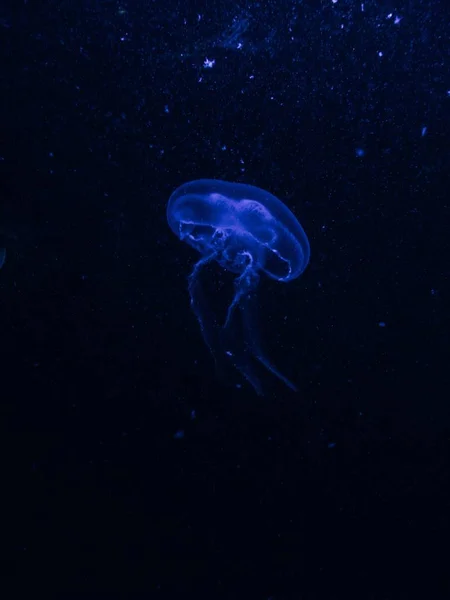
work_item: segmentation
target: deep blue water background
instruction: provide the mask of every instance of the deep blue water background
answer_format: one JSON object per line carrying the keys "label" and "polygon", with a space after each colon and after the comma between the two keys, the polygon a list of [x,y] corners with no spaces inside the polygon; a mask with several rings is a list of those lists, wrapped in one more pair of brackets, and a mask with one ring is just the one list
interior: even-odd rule
{"label": "deep blue water background", "polygon": [[[322,1],[224,2],[45,0],[4,2],[0,9],[1,84],[0,139],[0,245],[8,251],[0,276],[2,477],[4,581],[68,593],[143,593],[149,597],[302,598],[375,598],[448,597],[449,471],[449,247],[450,119],[449,8],[444,0],[384,2]],[[270,356],[300,387],[297,395],[274,382],[266,398],[218,380],[189,305],[186,279],[197,257],[171,233],[165,218],[166,202],[177,185],[198,178],[218,178],[257,185],[279,197],[298,217],[311,241],[311,263],[300,279],[284,287],[267,280],[261,282],[262,333],[270,342]],[[219,304],[232,280],[212,269],[208,288]]]}

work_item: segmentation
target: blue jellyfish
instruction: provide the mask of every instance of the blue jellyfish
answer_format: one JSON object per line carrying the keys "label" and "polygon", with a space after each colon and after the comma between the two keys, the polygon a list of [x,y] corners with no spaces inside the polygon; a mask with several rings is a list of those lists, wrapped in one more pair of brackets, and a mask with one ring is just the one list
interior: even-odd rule
{"label": "blue jellyfish", "polygon": [[[287,282],[297,278],[306,268],[310,255],[310,246],[304,230],[292,212],[278,199],[268,192],[254,186],[223,181],[203,179],[189,182],[177,188],[170,197],[167,208],[168,224],[177,237],[197,250],[201,255],[188,279],[188,285],[192,308],[198,320],[204,340],[216,360],[216,364],[225,360],[232,363],[260,396],[263,392],[260,381],[255,371],[255,359],[294,391],[295,387],[268,359],[263,351],[260,339],[256,313],[257,305],[256,301],[258,284],[261,273],[276,281]],[[221,325],[212,310],[201,285],[200,274],[206,265],[215,261],[224,269],[236,275],[234,286],[234,294]],[[240,312],[240,336],[235,335],[237,312]]]}

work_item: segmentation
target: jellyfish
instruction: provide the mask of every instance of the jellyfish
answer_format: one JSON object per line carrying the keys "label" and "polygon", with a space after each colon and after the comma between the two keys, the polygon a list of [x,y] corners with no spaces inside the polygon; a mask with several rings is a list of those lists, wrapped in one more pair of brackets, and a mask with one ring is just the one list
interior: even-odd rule
{"label": "jellyfish", "polygon": [[[258,395],[263,395],[263,388],[253,363],[259,363],[292,390],[296,392],[296,387],[266,356],[259,333],[257,314],[257,291],[261,274],[281,283],[289,282],[301,275],[307,266],[310,255],[310,246],[304,230],[292,212],[278,199],[268,192],[255,186],[216,180],[203,179],[186,183],[177,188],[170,197],[167,208],[168,224],[177,237],[198,251],[200,256],[188,278],[191,307],[198,321],[204,341],[218,363],[229,360],[254,389]],[[207,265],[214,262],[234,276],[234,293],[223,320],[219,324],[203,289],[200,275]],[[237,313],[240,313],[240,341],[236,332]]]}

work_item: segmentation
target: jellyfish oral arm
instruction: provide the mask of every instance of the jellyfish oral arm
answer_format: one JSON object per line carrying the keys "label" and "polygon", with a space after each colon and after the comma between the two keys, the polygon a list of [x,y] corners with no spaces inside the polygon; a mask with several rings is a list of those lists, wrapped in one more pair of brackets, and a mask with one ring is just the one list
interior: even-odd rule
{"label": "jellyfish oral arm", "polygon": [[[227,315],[223,329],[229,339],[229,349],[225,352],[233,361],[234,365],[252,386],[258,395],[263,395],[262,387],[250,362],[251,355],[257,360],[269,371],[294,392],[298,391],[295,385],[277,369],[267,357],[263,351],[260,339],[257,312],[256,291],[260,276],[255,272],[253,263],[249,263],[243,273],[235,281],[235,293],[232,301],[228,309]],[[232,351],[233,341],[230,336],[232,320],[236,307],[240,308],[244,338],[244,351],[239,353]]]}
{"label": "jellyfish oral arm", "polygon": [[240,306],[242,313],[242,318],[244,330],[244,337],[254,357],[268,370],[294,392],[298,391],[297,387],[276,368],[264,354],[258,332],[256,295],[251,293],[243,296]]}
{"label": "jellyfish oral arm", "polygon": [[201,269],[207,264],[216,259],[218,253],[212,252],[211,254],[204,256],[197,262],[188,278],[188,289],[190,297],[190,301],[191,307],[198,321],[203,338],[211,353],[217,362],[217,346],[218,342],[215,338],[213,325],[214,321],[214,317],[210,312],[208,305],[204,297],[199,277]]}
{"label": "jellyfish oral arm", "polygon": [[[253,269],[252,263],[249,263],[243,273],[235,279],[235,293],[232,301],[228,309],[226,318],[222,330],[222,346],[233,365],[250,384],[258,396],[263,396],[263,389],[260,381],[251,362],[253,351],[253,343],[249,344],[245,333],[243,341],[239,345],[235,331],[236,331],[234,323],[236,321],[235,308],[241,309],[242,322],[247,317],[242,309],[246,303],[245,299],[254,293],[257,287],[259,280],[259,276]],[[241,324],[241,328],[246,331],[246,324]]]}
{"label": "jellyfish oral arm", "polygon": [[259,280],[259,276],[254,269],[253,260],[250,254],[247,253],[250,258],[250,261],[240,276],[236,278],[234,285],[235,285],[235,293],[232,301],[228,309],[224,327],[227,327],[232,317],[234,310],[239,303],[243,295],[248,294],[257,287]]}

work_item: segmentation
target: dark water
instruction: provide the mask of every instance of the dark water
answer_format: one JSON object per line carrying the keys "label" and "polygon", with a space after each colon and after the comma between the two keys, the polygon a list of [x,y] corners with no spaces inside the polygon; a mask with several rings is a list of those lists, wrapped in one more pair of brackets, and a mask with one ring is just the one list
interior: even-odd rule
{"label": "dark water", "polygon": [[[292,599],[449,597],[448,550],[450,494],[449,322],[450,124],[449,12],[446,0],[370,1],[177,2],[173,0],[13,1],[0,5],[1,88],[0,135],[0,249],[7,249],[0,275],[2,478],[2,544],[5,554],[2,582],[56,592],[57,597],[113,597],[120,591],[131,597]],[[261,399],[238,373],[217,374],[188,303],[187,277],[199,256],[168,229],[165,211],[170,194],[182,183],[203,177],[257,185],[281,199],[299,219],[311,243],[311,262],[300,278],[286,285],[261,278],[259,299],[260,335],[267,343],[270,357],[299,388],[296,394],[263,373],[268,393]],[[212,267],[204,288],[212,308],[224,314],[233,279]]]}

